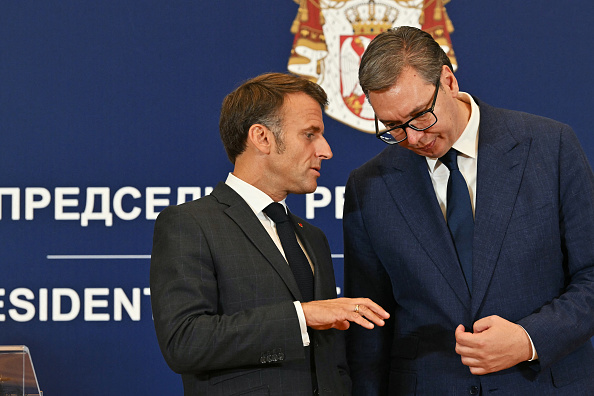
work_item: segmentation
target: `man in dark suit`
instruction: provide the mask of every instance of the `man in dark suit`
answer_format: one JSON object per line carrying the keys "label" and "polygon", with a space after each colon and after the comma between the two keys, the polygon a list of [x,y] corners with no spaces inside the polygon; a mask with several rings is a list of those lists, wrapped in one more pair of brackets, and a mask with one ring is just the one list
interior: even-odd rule
{"label": "man in dark suit", "polygon": [[186,395],[350,395],[350,381],[346,366],[342,333],[352,321],[366,328],[382,325],[389,314],[369,299],[336,299],[336,287],[328,241],[322,231],[287,211],[284,201],[289,193],[309,193],[316,189],[322,160],[332,158],[332,152],[323,135],[322,107],[326,102],[326,94],[318,85],[298,77],[275,73],[260,76],[246,82],[225,98],[221,109],[220,128],[221,138],[234,168],[225,183],[219,183],[210,195],[189,203],[166,208],[158,217],[155,226],[150,279],[154,320],[158,341],[166,361],[174,371],[181,374]]}
{"label": "man in dark suit", "polygon": [[364,52],[359,71],[360,82],[377,116],[377,136],[391,145],[351,174],[346,189],[344,213],[345,249],[345,295],[366,295],[393,315],[386,325],[364,334],[354,327],[347,332],[347,355],[355,395],[594,395],[594,352],[590,339],[594,334],[594,178],[588,162],[573,131],[566,125],[534,115],[495,108],[460,91],[449,59],[429,34],[412,27],[402,27],[379,34]]}

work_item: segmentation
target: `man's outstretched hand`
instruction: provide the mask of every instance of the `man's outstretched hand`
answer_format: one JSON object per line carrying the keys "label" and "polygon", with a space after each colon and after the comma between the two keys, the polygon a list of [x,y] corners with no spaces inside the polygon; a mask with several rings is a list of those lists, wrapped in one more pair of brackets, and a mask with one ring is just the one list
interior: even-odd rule
{"label": "man's outstretched hand", "polygon": [[341,330],[347,330],[350,326],[350,322],[356,323],[365,328],[370,329],[374,328],[374,324],[380,326],[384,326],[384,320],[391,316],[383,308],[368,298],[337,298],[337,299],[313,301],[301,304],[305,317],[307,326],[317,330],[323,330],[331,328],[335,328]]}

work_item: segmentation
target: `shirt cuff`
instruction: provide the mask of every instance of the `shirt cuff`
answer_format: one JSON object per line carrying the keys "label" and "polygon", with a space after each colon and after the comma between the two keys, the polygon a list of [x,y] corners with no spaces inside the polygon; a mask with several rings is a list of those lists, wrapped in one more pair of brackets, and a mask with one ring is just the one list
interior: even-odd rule
{"label": "shirt cuff", "polygon": [[527,361],[531,362],[538,359],[538,356],[535,347],[531,338],[529,334],[525,329],[523,326],[519,325],[525,332],[529,339],[531,344],[532,352],[532,357]]}
{"label": "shirt cuff", "polygon": [[308,346],[310,345],[310,341],[309,336],[307,330],[306,320],[305,317],[301,304],[299,301],[294,301],[295,308],[297,313],[301,332],[302,340],[304,346]]}

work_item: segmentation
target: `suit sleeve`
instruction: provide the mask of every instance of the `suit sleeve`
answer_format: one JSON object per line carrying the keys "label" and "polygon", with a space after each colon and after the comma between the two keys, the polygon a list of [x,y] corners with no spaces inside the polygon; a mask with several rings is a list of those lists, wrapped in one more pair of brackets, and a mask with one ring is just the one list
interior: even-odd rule
{"label": "suit sleeve", "polygon": [[[245,309],[229,313],[222,312],[216,260],[216,253],[211,245],[213,241],[199,220],[179,206],[165,208],[159,216],[155,224],[150,276],[151,296],[155,328],[160,347],[166,361],[173,371],[180,373],[192,373],[197,374],[215,370],[272,364],[293,359],[305,359],[296,310],[291,300],[267,298],[266,284],[257,286],[263,288],[261,300],[250,302]],[[236,283],[237,287],[251,287],[258,282],[238,279]],[[241,266],[244,259],[239,251],[234,265]]]}
{"label": "suit sleeve", "polygon": [[[354,172],[350,177],[346,187],[344,213],[343,217],[345,262],[344,266],[345,296],[350,297],[365,297],[370,298],[389,312],[393,318],[395,303],[393,297],[390,278],[374,252],[366,230],[362,213],[362,209],[357,192],[357,176]],[[388,319],[383,327],[376,326],[372,331],[358,326],[351,326],[347,332],[346,338],[347,346],[347,358],[351,374],[353,395],[386,395],[388,389],[391,347],[394,331],[394,319]]]}
{"label": "suit sleeve", "polygon": [[529,332],[537,350],[541,369],[550,366],[589,341],[594,334],[594,233],[591,229],[594,225],[594,179],[591,168],[575,134],[569,127],[564,127],[560,135],[558,159],[559,201],[559,227],[561,247],[564,259],[562,264],[566,280],[566,286],[560,295],[534,313],[517,322]]}

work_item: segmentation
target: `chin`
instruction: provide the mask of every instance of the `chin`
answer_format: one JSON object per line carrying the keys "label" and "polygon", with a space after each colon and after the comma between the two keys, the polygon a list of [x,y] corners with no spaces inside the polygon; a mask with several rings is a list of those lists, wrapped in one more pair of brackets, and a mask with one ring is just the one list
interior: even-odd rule
{"label": "chin", "polygon": [[305,185],[300,187],[299,191],[293,193],[300,194],[306,194],[315,192],[315,191],[317,188],[317,183],[313,183],[313,185],[311,184]]}

